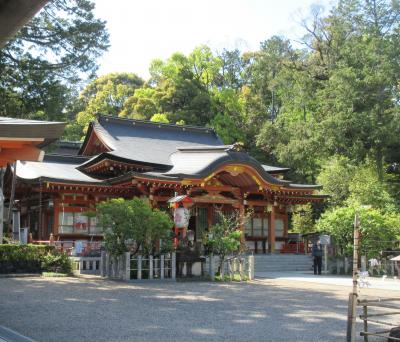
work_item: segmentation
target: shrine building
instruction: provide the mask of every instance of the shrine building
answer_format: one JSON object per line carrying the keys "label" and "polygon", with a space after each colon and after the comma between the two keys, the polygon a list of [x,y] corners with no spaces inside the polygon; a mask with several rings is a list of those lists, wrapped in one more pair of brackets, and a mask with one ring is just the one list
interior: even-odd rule
{"label": "shrine building", "polygon": [[[194,231],[195,241],[200,242],[207,229],[218,221],[218,212],[231,212],[236,210],[242,215],[251,208],[252,216],[244,222],[243,227],[246,243],[249,249],[258,253],[279,251],[287,240],[290,213],[308,203],[324,201],[324,196],[317,193],[319,187],[315,185],[294,184],[283,177],[289,169],[260,164],[238,145],[224,145],[212,128],[168,124],[106,116],[100,116],[98,121],[90,124],[85,139],[76,154],[45,154],[43,162],[27,161],[18,161],[14,181],[15,197],[21,217],[21,227],[27,227],[35,240],[49,240],[50,234],[57,240],[74,241],[78,240],[97,241],[103,238],[95,217],[88,217],[85,212],[95,210],[96,204],[107,199],[120,197],[128,199],[136,196],[148,198],[153,207],[168,210],[168,200],[177,195],[187,195],[193,204],[190,209],[189,230]],[[5,180],[9,193],[12,186],[14,173],[9,167]]]}

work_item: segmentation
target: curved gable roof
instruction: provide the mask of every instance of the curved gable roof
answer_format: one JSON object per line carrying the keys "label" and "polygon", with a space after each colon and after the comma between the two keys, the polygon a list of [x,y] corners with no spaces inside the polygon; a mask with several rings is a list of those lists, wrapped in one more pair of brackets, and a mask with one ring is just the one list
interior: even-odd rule
{"label": "curved gable roof", "polygon": [[268,173],[259,162],[250,156],[245,152],[235,150],[235,146],[229,145],[227,146],[224,145],[216,147],[209,146],[207,147],[199,147],[179,148],[178,151],[171,156],[171,160],[173,164],[173,168],[164,174],[168,176],[174,176],[192,178],[203,178],[210,175],[219,168],[225,165],[233,164],[238,165],[246,165],[252,167],[261,177],[267,183],[278,185],[285,185],[289,182],[277,179]]}
{"label": "curved gable roof", "polygon": [[108,116],[100,116],[97,123],[91,123],[84,142],[78,154],[83,154],[89,141],[91,133],[95,132],[101,142],[111,151],[100,154],[106,157],[115,157],[120,159],[149,164],[171,166],[170,155],[175,152],[179,147],[192,146],[200,146],[209,145],[214,146],[221,145],[222,142],[212,129],[193,126],[177,125],[166,124],[139,120],[126,119]]}

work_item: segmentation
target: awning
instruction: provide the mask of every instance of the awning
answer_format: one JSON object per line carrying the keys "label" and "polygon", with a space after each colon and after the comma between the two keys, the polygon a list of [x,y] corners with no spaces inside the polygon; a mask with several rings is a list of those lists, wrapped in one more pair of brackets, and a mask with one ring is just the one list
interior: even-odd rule
{"label": "awning", "polygon": [[180,195],[171,198],[166,202],[171,203],[176,203],[180,202],[185,203],[191,203],[194,201],[187,195]]}

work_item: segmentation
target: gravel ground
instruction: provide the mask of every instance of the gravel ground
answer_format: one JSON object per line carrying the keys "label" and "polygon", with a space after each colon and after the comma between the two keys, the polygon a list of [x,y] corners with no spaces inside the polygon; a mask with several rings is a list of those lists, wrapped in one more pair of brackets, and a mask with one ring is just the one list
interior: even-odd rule
{"label": "gravel ground", "polygon": [[[246,283],[166,282],[123,283],[93,279],[71,278],[6,278],[0,279],[0,324],[39,341],[201,341],[344,341],[346,330],[347,300],[349,288],[341,286],[306,283],[275,279],[266,279]],[[375,296],[398,296],[399,292],[372,290],[363,290],[363,294]]]}

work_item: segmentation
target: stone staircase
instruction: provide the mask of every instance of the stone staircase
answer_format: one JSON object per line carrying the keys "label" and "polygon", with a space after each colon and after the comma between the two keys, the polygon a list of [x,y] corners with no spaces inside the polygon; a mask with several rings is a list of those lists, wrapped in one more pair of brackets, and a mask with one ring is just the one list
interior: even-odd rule
{"label": "stone staircase", "polygon": [[313,266],[313,261],[311,256],[302,254],[255,254],[255,273],[276,272],[283,272],[298,271],[313,272],[312,264]]}

